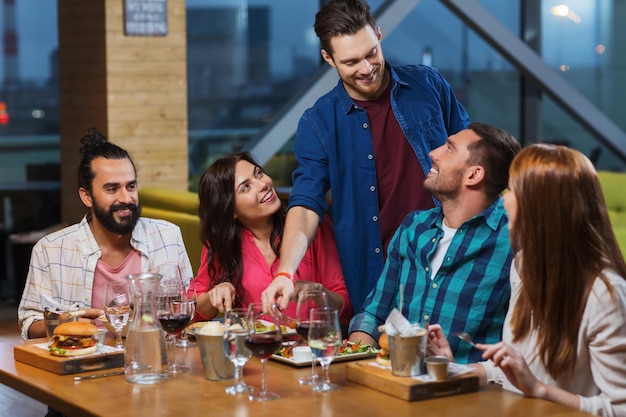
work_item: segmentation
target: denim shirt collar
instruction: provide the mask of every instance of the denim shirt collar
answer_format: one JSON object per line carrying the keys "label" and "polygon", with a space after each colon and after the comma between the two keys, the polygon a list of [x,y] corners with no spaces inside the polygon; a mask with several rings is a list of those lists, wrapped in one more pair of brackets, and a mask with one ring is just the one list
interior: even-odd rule
{"label": "denim shirt collar", "polygon": [[[340,79],[337,85],[338,97],[340,105],[346,115],[354,109],[361,109],[354,101],[352,97],[348,94],[346,90],[342,80]],[[394,69],[390,64],[386,63],[385,66],[385,70],[389,70],[391,76],[392,88],[392,96],[398,85],[408,86],[408,84],[400,79],[397,73]]]}

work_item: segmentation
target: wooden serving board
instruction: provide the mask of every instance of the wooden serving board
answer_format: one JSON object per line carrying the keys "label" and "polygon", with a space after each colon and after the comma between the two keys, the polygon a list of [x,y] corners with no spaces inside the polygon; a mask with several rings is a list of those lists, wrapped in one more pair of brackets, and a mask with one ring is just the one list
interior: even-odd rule
{"label": "wooden serving board", "polygon": [[415,378],[407,377],[400,377],[392,375],[390,370],[371,365],[375,360],[352,362],[346,364],[346,379],[376,390],[402,399],[408,401],[415,401],[477,391],[479,387],[479,382],[478,375],[474,372],[467,373],[439,382],[425,382]]}
{"label": "wooden serving board", "polygon": [[41,344],[32,344],[16,345],[14,348],[14,360],[58,374],[68,374],[121,367],[124,367],[124,351],[108,346],[104,346],[96,353],[80,357],[61,357],[53,356],[46,348],[47,344],[45,342]]}

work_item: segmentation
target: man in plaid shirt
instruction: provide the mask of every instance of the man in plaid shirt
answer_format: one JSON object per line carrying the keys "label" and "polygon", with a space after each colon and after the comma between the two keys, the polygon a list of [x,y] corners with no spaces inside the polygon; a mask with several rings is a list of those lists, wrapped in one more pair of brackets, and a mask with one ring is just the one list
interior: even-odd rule
{"label": "man in plaid shirt", "polygon": [[[479,343],[494,343],[499,341],[510,294],[509,272],[513,254],[509,243],[508,221],[500,195],[507,186],[509,164],[520,148],[518,141],[505,131],[490,125],[472,123],[464,130],[449,137],[446,143],[429,154],[434,164],[423,185],[440,201],[441,206],[433,209],[409,213],[390,241],[386,263],[375,288],[368,296],[360,313],[353,318],[350,327],[350,339],[373,345],[380,335],[378,326],[384,323],[391,310],[396,306],[411,323],[438,323],[447,335],[465,330]],[[456,360],[461,363],[479,360],[481,352],[452,338],[450,344]]]}

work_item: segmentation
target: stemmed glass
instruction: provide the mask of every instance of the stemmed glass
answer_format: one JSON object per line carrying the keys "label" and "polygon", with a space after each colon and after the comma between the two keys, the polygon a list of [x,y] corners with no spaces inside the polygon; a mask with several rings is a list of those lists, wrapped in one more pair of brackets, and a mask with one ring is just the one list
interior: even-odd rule
{"label": "stemmed glass", "polygon": [[182,280],[180,277],[164,277],[161,278],[159,289],[157,295],[157,312],[159,321],[167,335],[166,341],[168,354],[168,372],[173,374],[186,372],[189,371],[189,367],[176,363],[176,339],[178,334],[189,324],[191,317],[190,305],[187,300],[187,293]]}
{"label": "stemmed glass", "polygon": [[[299,336],[306,342],[308,342],[308,334],[310,318],[310,311],[315,308],[324,308],[328,307],[328,299],[325,290],[310,289],[306,286],[298,294],[298,298],[296,310],[296,330]],[[319,380],[316,370],[316,357],[312,352],[312,363],[311,367],[312,371],[310,376],[305,376],[298,379],[299,383],[305,385],[315,385]]]}
{"label": "stemmed glass", "polygon": [[243,380],[243,368],[253,353],[247,348],[246,341],[248,337],[247,309],[243,308],[234,308],[225,312],[224,319],[224,349],[226,354],[234,365],[235,369],[235,384],[226,388],[226,394],[250,393],[253,389],[245,384]]}
{"label": "stemmed glass", "polygon": [[279,349],[282,343],[282,337],[280,325],[281,321],[280,312],[276,304],[272,306],[270,314],[264,313],[262,303],[256,302],[249,304],[247,315],[248,331],[247,338],[245,343],[255,357],[259,358],[262,364],[262,382],[261,391],[251,393],[248,398],[253,401],[267,401],[279,398],[279,394],[267,391],[266,382],[266,365],[267,359]]}
{"label": "stemmed glass", "polygon": [[115,346],[118,348],[124,348],[124,344],[122,340],[122,333],[124,326],[128,323],[131,311],[131,300],[128,283],[120,283],[106,282],[104,289],[104,309],[105,315],[109,323],[114,327],[116,335],[116,341]]}
{"label": "stemmed glass", "polygon": [[[190,309],[191,319],[193,320],[196,311],[197,299],[197,295],[194,281],[194,277],[189,280],[190,284],[187,293],[187,301],[190,305]],[[177,338],[176,346],[181,347],[188,348],[197,346],[197,343],[189,340],[187,334],[187,326],[180,333],[180,338]]]}
{"label": "stemmed glass", "polygon": [[310,318],[308,338],[309,344],[314,355],[318,357],[323,369],[323,378],[319,383],[312,386],[312,390],[320,392],[326,392],[338,389],[341,386],[330,383],[328,367],[337,353],[342,341],[342,337],[338,313],[337,309],[326,309],[313,309],[310,313]]}

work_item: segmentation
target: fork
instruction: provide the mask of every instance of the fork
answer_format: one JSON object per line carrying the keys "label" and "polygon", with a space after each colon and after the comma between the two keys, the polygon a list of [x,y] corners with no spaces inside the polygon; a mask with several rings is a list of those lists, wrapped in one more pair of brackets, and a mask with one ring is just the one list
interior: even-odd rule
{"label": "fork", "polygon": [[476,344],[473,341],[470,335],[466,332],[458,332],[453,335],[464,341],[468,343],[475,348],[477,348]]}
{"label": "fork", "polygon": [[126,294],[122,293],[116,295],[115,296],[110,302],[108,306],[109,307],[115,307],[121,304],[122,304],[126,303],[127,299],[127,298]]}

